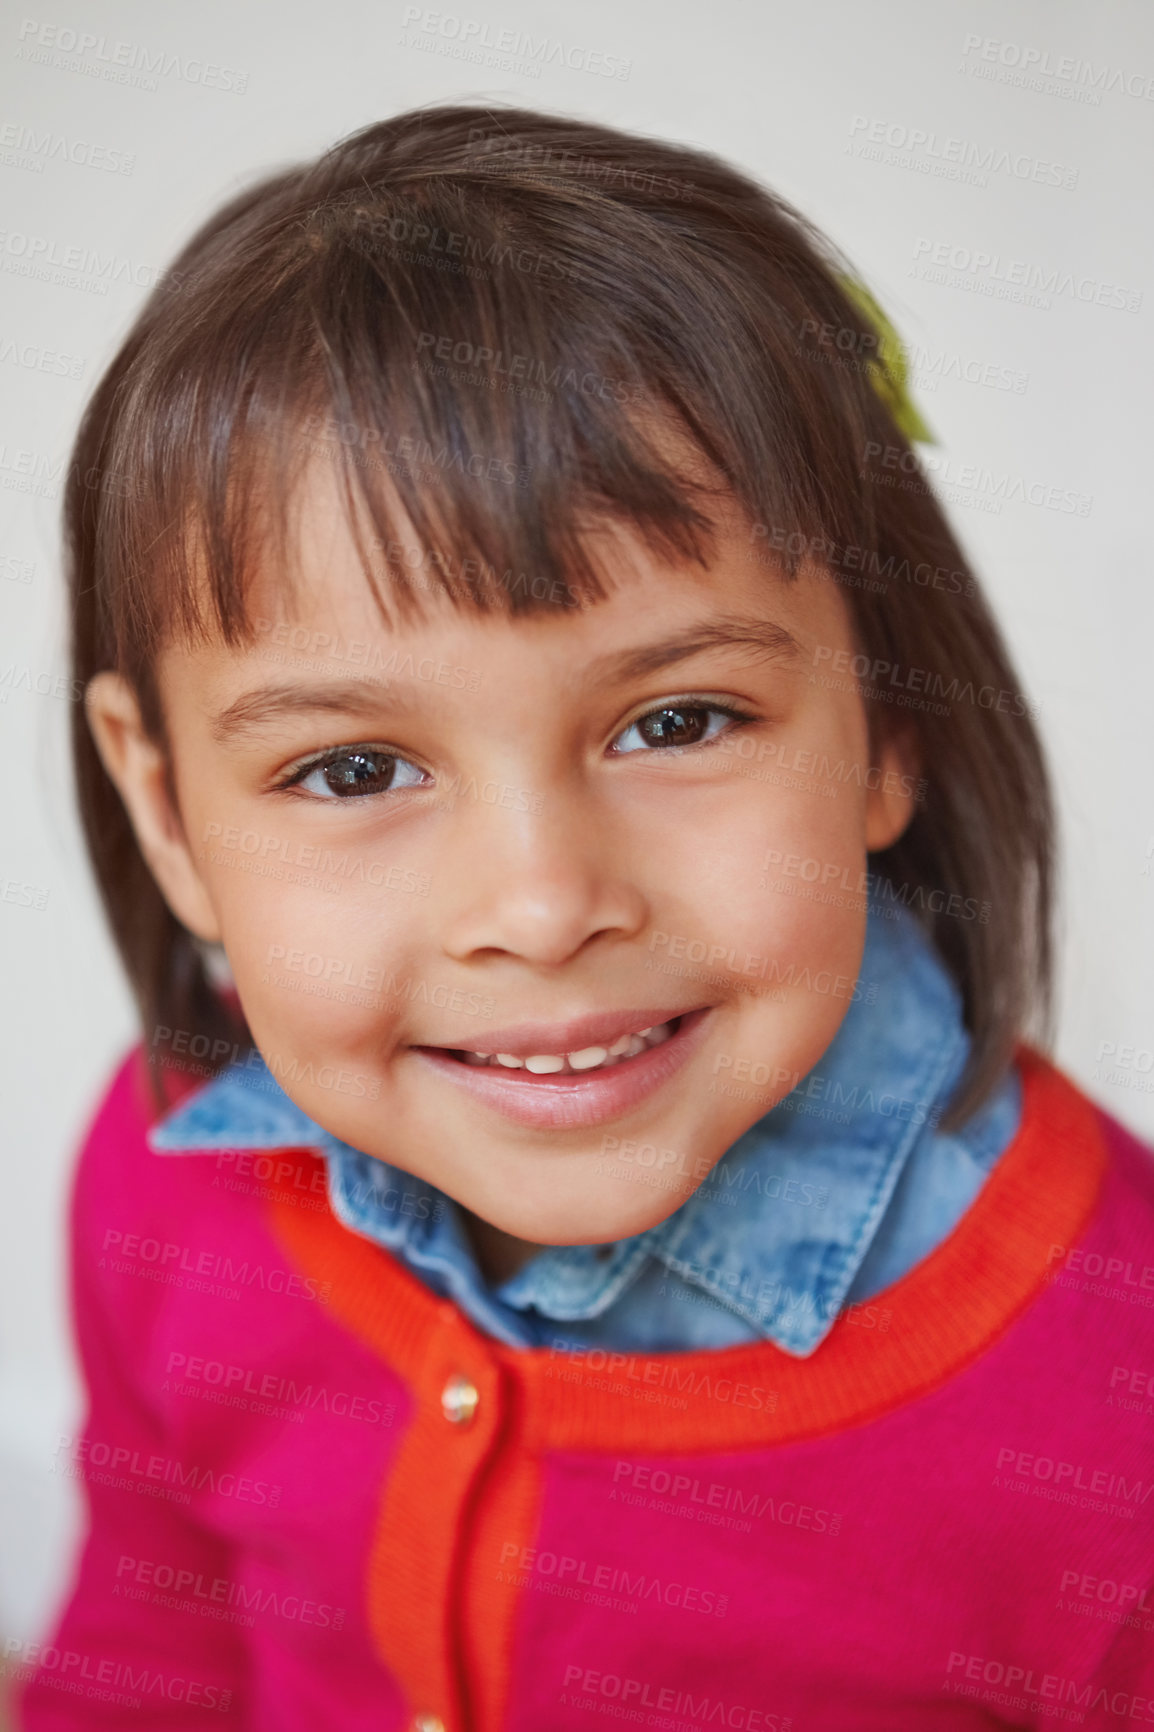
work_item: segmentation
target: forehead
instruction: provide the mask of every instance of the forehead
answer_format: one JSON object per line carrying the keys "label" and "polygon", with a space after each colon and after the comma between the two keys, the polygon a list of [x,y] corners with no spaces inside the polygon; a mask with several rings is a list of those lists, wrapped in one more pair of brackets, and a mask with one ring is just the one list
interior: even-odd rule
{"label": "forehead", "polygon": [[[605,655],[609,649],[664,641],[680,628],[762,620],[802,652],[819,643],[841,647],[851,641],[851,621],[840,587],[815,565],[803,565],[792,579],[767,555],[749,517],[732,495],[714,488],[705,507],[713,527],[703,563],[655,549],[636,526],[619,518],[588,516],[581,538],[606,592],[601,599],[544,572],[504,572],[504,583],[528,605],[523,612],[478,608],[468,599],[477,589],[477,562],[430,554],[398,507],[387,549],[346,499],[332,464],[317,460],[303,474],[285,521],[284,546],[266,548],[251,574],[247,594],[250,641],[230,646],[218,638],[171,642],[161,654],[159,674],[165,684],[177,669],[239,670],[279,649],[277,659],[302,673],[322,673],[336,646],[424,645],[474,666],[512,634],[527,648],[560,649],[575,666]],[[387,560],[402,568],[414,605],[411,612],[398,612]]]}

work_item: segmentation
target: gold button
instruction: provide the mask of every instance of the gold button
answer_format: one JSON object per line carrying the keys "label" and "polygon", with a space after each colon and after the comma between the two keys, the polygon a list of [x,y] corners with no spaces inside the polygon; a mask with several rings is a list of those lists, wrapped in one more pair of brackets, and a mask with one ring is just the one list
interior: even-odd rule
{"label": "gold button", "polygon": [[[468,1425],[473,1419],[479,1403],[479,1392],[474,1384],[462,1375],[456,1374],[449,1378],[443,1390],[441,1399],[444,1416],[449,1422],[460,1425]],[[439,1722],[430,1720],[426,1732],[438,1732]]]}
{"label": "gold button", "polygon": [[438,1716],[421,1714],[415,1717],[412,1723],[412,1732],[445,1732],[444,1722]]}

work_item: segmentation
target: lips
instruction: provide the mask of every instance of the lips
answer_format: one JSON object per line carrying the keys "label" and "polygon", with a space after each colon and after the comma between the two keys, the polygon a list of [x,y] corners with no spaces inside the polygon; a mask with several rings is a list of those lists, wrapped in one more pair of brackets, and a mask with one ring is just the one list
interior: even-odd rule
{"label": "lips", "polygon": [[611,1046],[597,1045],[561,1053],[538,1053],[523,1057],[502,1050],[492,1054],[464,1049],[453,1049],[453,1055],[474,1066],[496,1066],[511,1070],[524,1070],[531,1074],[581,1074],[614,1067],[671,1038],[678,1024],[678,1017],[658,1025],[620,1036]]}
{"label": "lips", "polygon": [[681,1007],[643,1007],[612,1012],[595,1012],[572,1018],[565,1022],[528,1022],[497,1030],[486,1030],[484,1042],[474,1050],[486,1054],[504,1053],[524,1059],[541,1054],[565,1054],[599,1046],[609,1048],[623,1036],[636,1034],[674,1020],[686,1012]]}
{"label": "lips", "polygon": [[[705,1038],[711,1006],[682,1013],[649,1010],[575,1019],[568,1024],[524,1025],[486,1037],[486,1056],[467,1057],[465,1049],[417,1045],[409,1049],[415,1059],[472,1096],[476,1102],[517,1123],[544,1130],[593,1126],[622,1116],[670,1080],[697,1050]],[[641,1049],[585,1069],[535,1070],[496,1063],[497,1052],[509,1058],[529,1058],[582,1052],[647,1028],[654,1032],[668,1023],[670,1034],[652,1044],[642,1041]],[[596,1029],[602,1038],[591,1037],[589,1029]]]}

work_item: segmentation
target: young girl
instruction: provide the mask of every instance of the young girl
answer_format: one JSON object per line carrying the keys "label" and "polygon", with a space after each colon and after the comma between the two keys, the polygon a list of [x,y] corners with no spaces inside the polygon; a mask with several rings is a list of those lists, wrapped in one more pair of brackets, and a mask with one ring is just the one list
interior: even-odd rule
{"label": "young girl", "polygon": [[144,1023],[87,1137],[75,1193],[75,1306],[91,1412],[56,1464],[85,1481],[92,1521],[69,1603],[51,1643],[12,1648],[26,1729],[238,1726],[252,1732],[525,1732],[606,1724],[785,1731],[1154,1724],[1153,1184],[1148,1154],[1021,1038],[1048,977],[1052,812],[1032,717],[988,609],[912,453],[913,419],[886,324],[825,243],[787,206],[709,156],[546,115],[453,107],[403,114],[236,198],[195,236],[146,307],[86,412],[68,494],[80,800],[95,867]]}

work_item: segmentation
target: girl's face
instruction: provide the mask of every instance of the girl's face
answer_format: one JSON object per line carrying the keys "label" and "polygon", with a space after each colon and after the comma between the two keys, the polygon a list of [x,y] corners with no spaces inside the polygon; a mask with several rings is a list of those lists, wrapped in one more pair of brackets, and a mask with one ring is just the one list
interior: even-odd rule
{"label": "girl's face", "polygon": [[124,683],[101,674],[89,690],[94,729],[169,904],[191,931],[224,945],[249,1027],[276,1079],[306,1113],[344,1141],[429,1181],[499,1230],[539,1244],[609,1242],[656,1225],[694,1191],[728,1147],[821,1059],[853,998],[864,941],[866,852],[890,845],[911,817],[914,764],[893,744],[871,758],[864,707],[852,681],[821,679],[839,652],[855,648],[839,586],[812,573],[789,583],[752,558],[749,526],[735,511],[722,518],[712,567],[666,565],[625,529],[600,530],[595,545],[613,592],[584,610],[511,618],[463,613],[429,591],[425,623],[390,631],[377,614],[334,491],[315,477],[301,518],[302,599],[287,615],[269,573],[255,587],[250,608],[259,628],[252,648],[169,646],[159,668],[180,821],[166,807],[159,753],[140,733]]}

